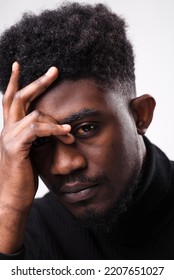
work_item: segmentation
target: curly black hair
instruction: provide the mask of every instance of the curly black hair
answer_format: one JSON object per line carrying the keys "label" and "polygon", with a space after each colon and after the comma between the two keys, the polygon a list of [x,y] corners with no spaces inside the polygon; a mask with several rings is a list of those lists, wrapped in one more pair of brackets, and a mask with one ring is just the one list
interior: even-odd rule
{"label": "curly black hair", "polygon": [[68,3],[55,10],[43,10],[39,16],[31,13],[25,13],[20,21],[3,33],[0,39],[0,89],[3,93],[7,86],[11,71],[11,66],[14,61],[18,61],[21,66],[21,75],[20,84],[22,88],[46,72],[50,66],[56,66],[59,70],[58,82],[65,80],[76,80],[84,78],[88,78],[92,79],[106,87],[113,88],[116,82],[128,84],[134,84],[135,80],[134,69],[134,58],[133,49],[129,41],[126,36],[126,25],[124,20],[111,11],[105,5],[101,4],[93,5],[73,3]]}

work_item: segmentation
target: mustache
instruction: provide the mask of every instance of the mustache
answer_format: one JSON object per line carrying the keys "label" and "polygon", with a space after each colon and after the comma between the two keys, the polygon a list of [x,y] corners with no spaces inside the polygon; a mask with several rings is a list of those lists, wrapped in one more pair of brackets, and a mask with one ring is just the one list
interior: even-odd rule
{"label": "mustache", "polygon": [[102,175],[100,174],[93,176],[89,176],[81,174],[75,175],[70,175],[62,180],[63,185],[64,184],[71,183],[76,183],[74,182],[81,183],[89,183],[93,184],[98,182],[100,181],[104,182],[102,181],[108,181],[107,177],[103,174]]}
{"label": "mustache", "polygon": [[54,192],[59,192],[59,189],[61,189],[61,187],[69,183],[84,183],[93,185],[95,184],[102,183],[100,182],[107,184],[110,182],[105,174],[99,174],[88,176],[90,175],[80,174],[70,174],[72,175],[63,176],[61,179],[59,176],[58,183],[58,184],[52,186],[53,193]]}

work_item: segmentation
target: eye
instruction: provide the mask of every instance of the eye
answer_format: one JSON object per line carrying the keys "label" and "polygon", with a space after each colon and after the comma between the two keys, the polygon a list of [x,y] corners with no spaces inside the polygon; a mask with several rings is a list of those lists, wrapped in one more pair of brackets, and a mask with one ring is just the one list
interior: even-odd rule
{"label": "eye", "polygon": [[74,134],[75,137],[79,137],[92,136],[94,133],[97,127],[95,124],[84,124],[80,126],[79,126],[75,129],[73,134]]}
{"label": "eye", "polygon": [[51,142],[51,137],[38,137],[35,141],[34,140],[32,145],[35,147],[38,147],[48,143]]}

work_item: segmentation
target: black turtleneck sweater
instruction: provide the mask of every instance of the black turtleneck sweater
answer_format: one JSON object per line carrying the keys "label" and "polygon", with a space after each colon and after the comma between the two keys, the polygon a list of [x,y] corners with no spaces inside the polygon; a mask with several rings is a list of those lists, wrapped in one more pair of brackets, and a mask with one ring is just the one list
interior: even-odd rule
{"label": "black turtleneck sweater", "polygon": [[142,178],[137,192],[135,194],[132,202],[126,213],[122,214],[115,229],[111,232],[107,234],[95,234],[82,226],[78,222],[64,207],[59,204],[53,195],[49,193],[42,198],[35,200],[31,211],[23,247],[21,251],[13,255],[0,255],[0,259],[97,259],[127,259],[131,260],[140,259],[174,259],[174,163],[170,161],[162,151],[145,139],[147,150],[147,156]]}

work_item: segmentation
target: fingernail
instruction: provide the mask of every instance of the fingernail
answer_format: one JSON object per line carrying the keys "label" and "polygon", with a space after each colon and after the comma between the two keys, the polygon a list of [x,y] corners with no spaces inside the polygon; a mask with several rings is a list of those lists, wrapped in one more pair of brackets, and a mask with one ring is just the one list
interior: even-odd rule
{"label": "fingernail", "polygon": [[67,136],[71,138],[73,137],[74,139],[74,135],[70,133],[67,133]]}
{"label": "fingernail", "polygon": [[12,71],[16,71],[17,70],[19,65],[18,62],[14,62],[12,65]]}
{"label": "fingernail", "polygon": [[71,130],[71,126],[68,124],[64,124],[60,126],[62,126],[62,128],[66,129]]}
{"label": "fingernail", "polygon": [[55,73],[55,69],[58,69],[56,67],[52,66],[51,69],[50,67],[48,71],[47,71],[45,75],[50,76],[51,76]]}

